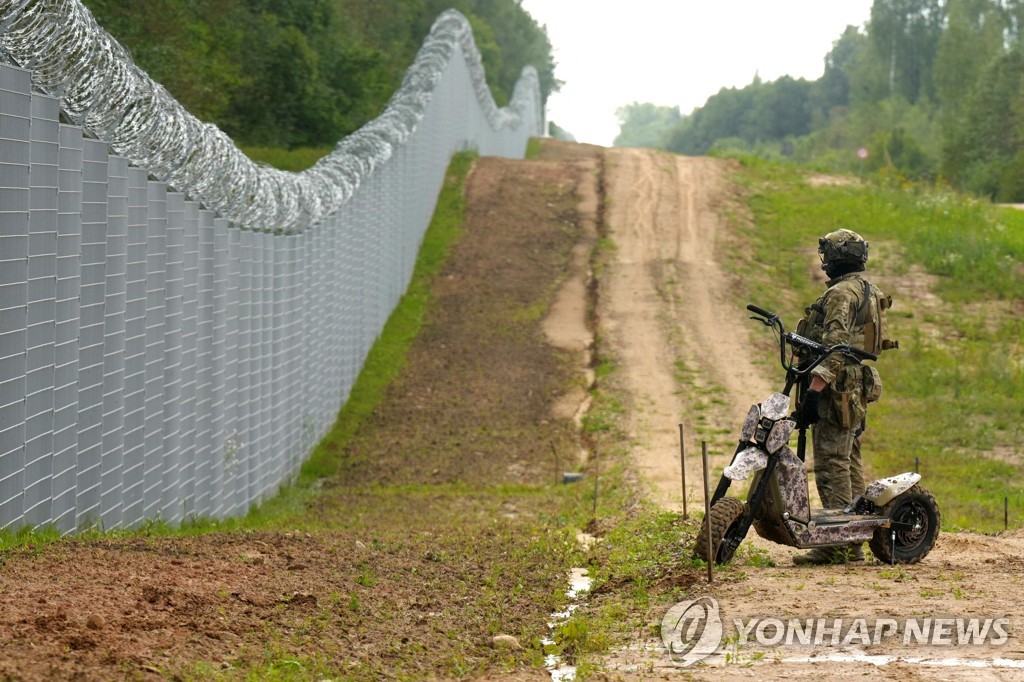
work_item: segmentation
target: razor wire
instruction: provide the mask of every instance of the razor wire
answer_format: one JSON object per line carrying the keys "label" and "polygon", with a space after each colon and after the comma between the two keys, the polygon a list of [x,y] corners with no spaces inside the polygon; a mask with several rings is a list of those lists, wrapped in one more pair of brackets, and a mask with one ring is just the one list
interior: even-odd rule
{"label": "razor wire", "polygon": [[199,121],[133,62],[127,51],[104,30],[79,0],[1,0],[0,5],[0,55],[10,63],[31,70],[34,89],[60,98],[63,112],[70,120],[109,144],[114,152],[228,219],[234,225],[261,231],[294,233],[318,223],[349,200],[360,184],[395,153],[415,130],[454,51],[460,48],[468,63],[473,90],[493,130],[540,124],[542,118],[538,76],[533,67],[525,67],[507,108],[499,108],[492,97],[468,19],[453,9],[440,14],[397,91],[381,115],[339,142],[334,151],[303,172],[290,173],[252,162],[217,126]]}
{"label": "razor wire", "polygon": [[537,73],[525,68],[508,109],[494,105],[466,18],[452,11],[441,14],[383,115],[339,142],[333,152],[303,174],[278,171],[251,162],[218,128],[198,121],[142,71],[76,0],[0,0],[0,529],[51,524],[65,533],[100,522],[107,527],[131,526],[156,517],[174,523],[194,514],[219,518],[241,514],[289,480],[336,419],[378,335],[407,286],[452,153],[471,146],[482,153],[520,158],[543,124]]}

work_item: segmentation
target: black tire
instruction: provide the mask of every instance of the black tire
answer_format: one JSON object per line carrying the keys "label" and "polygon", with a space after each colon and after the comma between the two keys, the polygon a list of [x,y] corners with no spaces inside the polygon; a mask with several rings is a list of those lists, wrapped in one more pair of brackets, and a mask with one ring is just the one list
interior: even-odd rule
{"label": "black tire", "polygon": [[[712,506],[710,512],[712,551],[716,564],[723,564],[731,560],[733,551],[728,551],[722,547],[722,541],[728,531],[744,514],[747,506],[740,500],[736,498],[723,497]],[[694,546],[694,555],[708,562],[708,532],[707,527],[708,517],[705,517]]]}
{"label": "black tire", "polygon": [[922,486],[914,485],[908,490],[895,498],[882,507],[882,511],[890,520],[914,524],[914,530],[895,532],[895,549],[893,545],[892,529],[886,528],[879,528],[875,530],[869,546],[874,556],[883,563],[913,564],[922,560],[932,549],[939,535],[941,519],[939,508],[932,494]]}

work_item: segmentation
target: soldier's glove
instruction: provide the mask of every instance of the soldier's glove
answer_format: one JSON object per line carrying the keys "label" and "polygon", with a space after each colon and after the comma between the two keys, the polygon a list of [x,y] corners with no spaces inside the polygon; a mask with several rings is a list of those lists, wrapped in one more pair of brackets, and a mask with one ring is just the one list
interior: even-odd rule
{"label": "soldier's glove", "polygon": [[817,423],[820,419],[819,409],[821,393],[820,391],[814,391],[808,390],[804,395],[801,405],[799,415],[799,420],[803,426],[809,426]]}

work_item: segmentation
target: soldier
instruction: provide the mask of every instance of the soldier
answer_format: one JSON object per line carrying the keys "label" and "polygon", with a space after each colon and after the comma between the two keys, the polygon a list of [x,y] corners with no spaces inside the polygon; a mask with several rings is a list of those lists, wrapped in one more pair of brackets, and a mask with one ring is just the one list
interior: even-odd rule
{"label": "soldier", "polygon": [[[861,435],[864,430],[867,404],[881,396],[881,382],[874,367],[858,363],[848,357],[836,354],[830,356],[813,370],[801,404],[800,417],[805,424],[813,424],[813,465],[818,493],[825,509],[843,509],[865,491],[861,457]],[[847,229],[839,229],[818,240],[823,269],[829,278],[826,291],[806,312],[808,316],[801,321],[797,332],[825,345],[848,344],[876,353],[895,344],[885,340],[885,312],[892,300],[867,281],[863,274],[868,256],[868,243],[857,233]],[[860,561],[865,557],[860,542],[846,547],[817,548],[793,558],[796,565],[834,563],[845,560]]]}

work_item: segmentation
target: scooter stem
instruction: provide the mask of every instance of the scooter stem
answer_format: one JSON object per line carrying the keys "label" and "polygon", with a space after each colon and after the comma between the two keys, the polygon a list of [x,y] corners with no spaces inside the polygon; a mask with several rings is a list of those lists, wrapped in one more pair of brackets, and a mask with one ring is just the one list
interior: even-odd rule
{"label": "scooter stem", "polygon": [[806,434],[807,426],[801,424],[798,428],[797,456],[802,463],[805,462],[805,458],[807,438]]}

